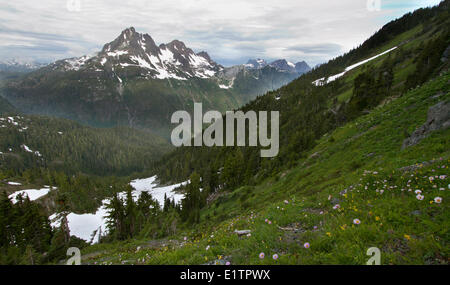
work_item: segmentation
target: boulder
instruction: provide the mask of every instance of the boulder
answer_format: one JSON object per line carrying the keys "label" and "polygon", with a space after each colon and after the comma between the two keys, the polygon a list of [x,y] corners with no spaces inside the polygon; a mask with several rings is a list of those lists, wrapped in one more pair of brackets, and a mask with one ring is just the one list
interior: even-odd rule
{"label": "boulder", "polygon": [[252,232],[249,230],[235,230],[234,233],[235,233],[239,236],[246,235]]}
{"label": "boulder", "polygon": [[450,125],[450,101],[442,101],[429,108],[427,118],[427,120],[424,125],[415,130],[409,137],[405,139],[403,143],[402,148],[403,149],[407,147],[415,145],[428,136],[432,132],[434,131],[448,128]]}

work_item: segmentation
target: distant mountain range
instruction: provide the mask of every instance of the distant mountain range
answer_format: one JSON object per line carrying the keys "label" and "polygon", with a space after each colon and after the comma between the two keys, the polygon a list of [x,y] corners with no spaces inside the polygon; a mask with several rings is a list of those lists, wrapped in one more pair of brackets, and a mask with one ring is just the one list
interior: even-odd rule
{"label": "distant mountain range", "polygon": [[304,61],[299,62],[295,63],[295,64],[284,59],[282,59],[276,60],[269,64],[263,59],[250,59],[245,66],[246,68],[251,69],[260,69],[269,66],[276,68],[277,70],[286,72],[302,74],[307,72],[311,70],[311,67]]}
{"label": "distant mountain range", "polygon": [[71,119],[94,126],[107,126],[124,125],[147,129],[167,136],[170,126],[170,114],[179,109],[191,111],[194,102],[203,102],[204,108],[222,111],[234,109],[262,94],[287,84],[311,69],[304,61],[294,64],[283,59],[267,64],[263,59],[249,60],[247,64],[225,67],[215,62],[205,51],[195,52],[178,39],[165,44],[157,45],[150,35],[138,33],[132,26],[123,31],[116,39],[104,45],[101,51],[93,55],[60,60],[45,66],[29,66],[28,73],[23,76],[6,81],[0,92],[16,109],[24,113],[52,115]]}
{"label": "distant mountain range", "polygon": [[45,66],[47,64],[33,61],[27,61],[16,59],[10,59],[8,60],[0,61],[0,72],[30,72],[38,69]]}

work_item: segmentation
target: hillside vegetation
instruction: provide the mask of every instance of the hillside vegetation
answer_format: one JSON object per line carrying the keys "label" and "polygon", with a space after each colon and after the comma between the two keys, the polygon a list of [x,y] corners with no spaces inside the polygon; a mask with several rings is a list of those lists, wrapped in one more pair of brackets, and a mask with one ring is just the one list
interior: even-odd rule
{"label": "hillside vegetation", "polygon": [[[381,249],[383,264],[435,264],[448,263],[447,201],[448,183],[448,112],[449,88],[448,59],[445,55],[449,45],[448,14],[449,1],[444,1],[437,7],[418,10],[388,24],[358,48],[313,70],[284,87],[260,97],[240,109],[244,110],[280,110],[280,154],[274,159],[260,159],[258,148],[245,147],[199,148],[180,148],[164,157],[156,166],[158,175],[162,180],[176,182],[190,180],[181,208],[169,208],[172,230],[165,232],[171,239],[152,246],[140,240],[149,239],[155,231],[136,232],[131,241],[96,245],[86,251],[107,250],[102,254],[95,255],[90,262],[169,264],[231,263],[236,264],[282,263],[295,264],[331,263],[336,264],[365,264],[367,249],[374,246]],[[398,47],[393,51],[350,71],[342,77],[322,86],[311,85],[314,80],[342,72],[346,67],[393,48]],[[251,230],[249,236],[233,234],[234,230]],[[261,252],[265,253],[265,258],[258,258]],[[438,127],[428,127],[438,121]],[[279,259],[270,258],[276,253]]]}
{"label": "hillside vegetation", "polygon": [[[256,186],[246,186],[224,193],[201,212],[201,223],[191,230],[186,229],[166,240],[158,247],[148,245],[145,239],[111,244],[102,244],[91,247],[86,252],[97,252],[86,263],[149,264],[202,264],[211,262],[223,264],[228,260],[232,264],[365,264],[369,257],[365,252],[371,247],[378,247],[381,251],[382,264],[447,264],[449,256],[449,193],[450,129],[435,131],[417,145],[402,149],[405,134],[401,130],[413,130],[425,123],[429,107],[443,101],[450,102],[450,75],[446,73],[421,87],[407,93],[402,97],[322,137],[305,158],[299,160],[299,166],[266,179]],[[239,237],[234,230],[251,230],[250,234]],[[262,251],[266,255],[263,260],[259,256]],[[274,260],[272,254],[278,254],[279,258]]]}
{"label": "hillside vegetation", "polygon": [[134,172],[142,172],[150,167],[152,162],[160,157],[162,153],[170,151],[170,147],[168,142],[152,134],[124,127],[119,127],[108,129],[91,128],[66,120],[40,116],[13,116],[0,116],[0,152],[0,170],[7,172],[12,176],[28,169],[41,168],[63,171],[67,173],[75,173],[80,172],[88,174],[105,175],[128,175]]}
{"label": "hillside vegetation", "polygon": [[[8,246],[18,238],[35,242],[18,227],[1,236],[2,263],[54,263],[65,257],[64,249],[75,244],[82,249],[84,263],[97,264],[365,264],[368,259],[367,250],[374,246],[381,250],[381,264],[449,264],[448,208],[449,192],[450,93],[449,52],[449,0],[435,7],[417,10],[387,24],[359,47],[314,69],[287,85],[261,96],[241,107],[242,111],[280,111],[280,152],[276,158],[260,158],[260,147],[181,147],[165,155],[154,164],[146,163],[162,154],[157,140],[130,129],[94,129],[55,119],[28,117],[14,117],[12,125],[0,130],[7,138],[1,148],[0,159],[9,159],[0,172],[5,182],[16,177],[20,181],[31,181],[35,177],[59,188],[48,195],[51,202],[39,208],[43,221],[40,231],[46,244],[38,247]],[[63,217],[68,211],[93,212],[104,197],[109,197],[107,223],[108,232],[101,235],[99,244],[89,246],[72,237],[64,225],[48,231],[46,211],[56,212]],[[187,185],[176,190],[186,196],[178,206],[166,197],[164,207],[160,208],[148,194],[134,201],[128,178],[107,175],[127,175],[139,171],[156,174],[162,184],[189,181]],[[0,224],[11,225],[16,219],[15,214],[30,206],[26,200],[14,206],[5,194],[0,201]],[[343,72],[347,67],[391,49],[392,51],[353,69],[330,83],[316,86],[313,82]],[[146,91],[148,82],[137,88],[142,92]],[[127,193],[119,198],[117,192]],[[124,90],[124,99],[130,99]],[[7,185],[7,191],[16,186]]]}

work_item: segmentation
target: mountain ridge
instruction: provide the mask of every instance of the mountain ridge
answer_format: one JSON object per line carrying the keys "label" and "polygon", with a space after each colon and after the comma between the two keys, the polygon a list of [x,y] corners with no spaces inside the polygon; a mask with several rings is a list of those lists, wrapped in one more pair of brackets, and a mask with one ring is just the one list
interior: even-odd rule
{"label": "mountain ridge", "polygon": [[270,66],[282,71],[293,73],[297,73],[301,75],[311,70],[311,67],[304,61],[300,61],[296,63],[293,63],[285,59],[279,59],[275,60],[269,63],[264,59],[259,58],[255,59],[249,59],[244,66],[249,69],[260,69],[265,67]]}
{"label": "mountain ridge", "polygon": [[136,32],[135,28],[131,27],[124,30],[113,41],[106,43],[97,54],[59,60],[46,66],[10,80],[5,80],[0,92],[17,110],[26,114],[49,115],[73,120],[96,127],[108,127],[122,125],[140,128],[158,133],[168,138],[171,125],[170,114],[181,109],[192,112],[194,102],[203,102],[205,110],[217,110],[221,112],[237,108],[260,95],[289,83],[300,75],[296,73],[282,71],[270,66],[259,69],[246,69],[243,65],[224,67],[218,64],[204,51],[196,53],[179,40],[174,40],[166,44],[157,45],[150,35]]}

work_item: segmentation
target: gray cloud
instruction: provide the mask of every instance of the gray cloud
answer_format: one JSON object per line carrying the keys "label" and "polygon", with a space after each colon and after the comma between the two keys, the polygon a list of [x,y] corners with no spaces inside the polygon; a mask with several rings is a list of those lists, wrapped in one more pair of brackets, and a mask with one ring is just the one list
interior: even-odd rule
{"label": "gray cloud", "polygon": [[19,0],[12,1],[0,0],[0,59],[10,58],[12,53],[43,60],[53,60],[65,57],[79,56],[96,52],[106,43],[117,37],[124,28],[133,26],[140,32],[148,33],[159,43],[168,42],[174,39],[180,39],[196,51],[205,50],[218,62],[225,65],[241,63],[252,57],[260,57],[268,59],[285,58],[292,61],[305,60],[312,65],[323,62],[360,44],[386,22],[418,7],[438,4],[439,0],[382,0],[382,10],[377,12],[368,11],[365,0],[341,0],[337,1],[321,0],[265,0],[253,1],[231,0],[174,0],[156,1],[134,0],[80,0],[80,11],[74,11],[66,0],[43,0],[39,1]]}
{"label": "gray cloud", "polygon": [[342,46],[332,43],[322,43],[324,44],[308,45],[308,44],[292,46],[288,47],[287,50],[295,51],[299,51],[303,53],[310,54],[320,54],[324,55],[331,54],[338,54],[342,52]]}

